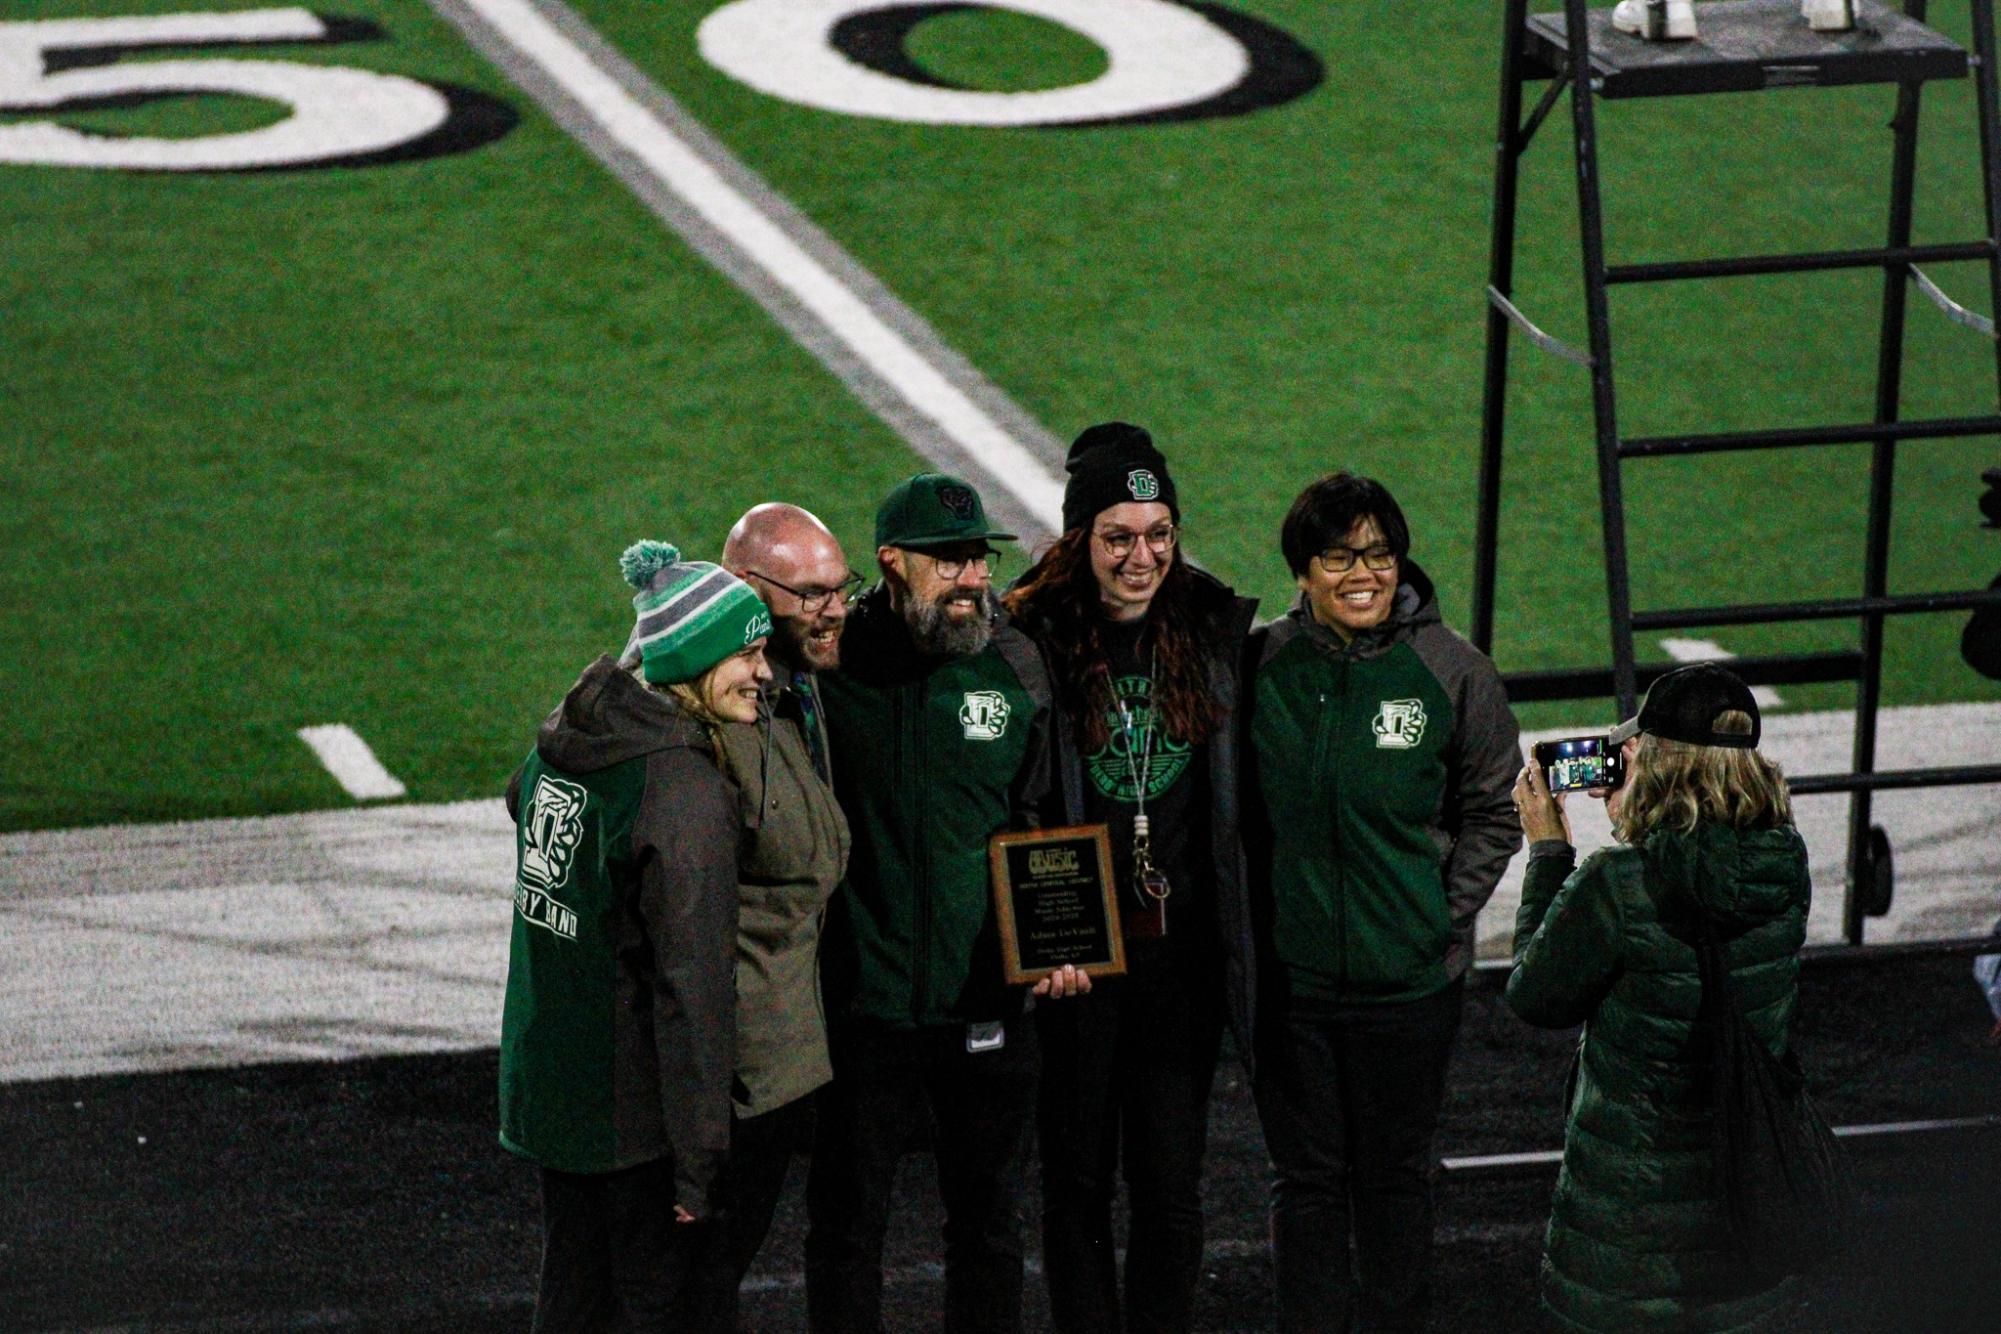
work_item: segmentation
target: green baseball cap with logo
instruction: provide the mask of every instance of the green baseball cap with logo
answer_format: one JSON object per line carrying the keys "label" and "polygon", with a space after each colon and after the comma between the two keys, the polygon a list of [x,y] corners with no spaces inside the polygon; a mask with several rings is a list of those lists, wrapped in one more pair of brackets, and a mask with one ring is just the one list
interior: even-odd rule
{"label": "green baseball cap with logo", "polygon": [[921,473],[895,486],[880,504],[876,514],[875,545],[918,549],[991,539],[1012,540],[1016,535],[991,527],[977,491],[959,479],[943,473]]}

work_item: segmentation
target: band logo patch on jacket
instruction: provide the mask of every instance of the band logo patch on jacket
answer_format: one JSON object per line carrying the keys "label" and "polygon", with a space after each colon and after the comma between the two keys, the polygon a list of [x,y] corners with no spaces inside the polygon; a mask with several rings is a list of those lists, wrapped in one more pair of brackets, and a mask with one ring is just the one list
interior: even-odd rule
{"label": "band logo patch on jacket", "polygon": [[583,787],[543,774],[538,779],[521,823],[522,844],[514,899],[517,912],[531,925],[543,927],[559,937],[575,940],[577,932],[577,915],[553,896],[567,884],[583,829],[582,817],[588,794]]}
{"label": "band logo patch on jacket", "polygon": [[1001,691],[972,691],[965,693],[958,716],[966,740],[997,741],[1004,736],[1012,708]]}
{"label": "band logo patch on jacket", "polygon": [[1415,749],[1421,742],[1427,720],[1421,699],[1382,700],[1379,713],[1372,726],[1378,748],[1397,749]]}

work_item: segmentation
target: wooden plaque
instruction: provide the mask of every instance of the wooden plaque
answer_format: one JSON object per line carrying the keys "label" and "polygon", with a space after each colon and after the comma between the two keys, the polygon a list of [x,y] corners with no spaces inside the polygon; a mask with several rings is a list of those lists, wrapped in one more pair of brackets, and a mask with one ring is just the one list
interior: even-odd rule
{"label": "wooden plaque", "polygon": [[1007,980],[1015,984],[1039,982],[1051,971],[1068,964],[1093,977],[1122,974],[1127,970],[1106,825],[1096,825],[1005,833],[990,839],[991,876]]}

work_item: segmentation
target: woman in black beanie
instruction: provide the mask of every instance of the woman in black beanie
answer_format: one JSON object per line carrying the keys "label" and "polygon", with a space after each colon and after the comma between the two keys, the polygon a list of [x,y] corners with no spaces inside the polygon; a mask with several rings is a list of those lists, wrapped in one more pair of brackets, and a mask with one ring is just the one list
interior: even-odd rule
{"label": "woman in black beanie", "polygon": [[[1044,1060],[1039,1113],[1045,1266],[1056,1328],[1062,1331],[1187,1330],[1203,1246],[1200,1188],[1208,1099],[1226,1022],[1247,1053],[1255,985],[1237,806],[1236,711],[1241,650],[1256,608],[1180,553],[1178,497],[1164,458],[1144,429],[1115,421],[1090,428],[1070,448],[1061,535],[1004,599],[1011,616],[1046,654],[1058,694],[1056,824],[1108,823],[1129,972],[1037,1011]],[[1122,1161],[1131,1205],[1122,1317],[1111,1224],[1114,1173]]]}

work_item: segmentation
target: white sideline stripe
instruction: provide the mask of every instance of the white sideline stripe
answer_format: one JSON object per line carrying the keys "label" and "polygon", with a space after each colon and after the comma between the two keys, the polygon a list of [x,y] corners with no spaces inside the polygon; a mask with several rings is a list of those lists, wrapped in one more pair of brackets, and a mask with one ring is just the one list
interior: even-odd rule
{"label": "white sideline stripe", "polygon": [[[2001,1116],[1988,1115],[1969,1117],[1855,1125],[1832,1127],[1832,1133],[1839,1138],[1856,1138],[2001,1126]],[[1442,1157],[1441,1162],[1446,1171],[1461,1171],[1520,1166],[1553,1165],[1561,1162],[1562,1150],[1548,1150],[1484,1155]]]}
{"label": "white sideline stripe", "polygon": [[[1660,642],[1667,653],[1679,662],[1718,661],[1737,656],[1711,639],[1663,638]],[[1781,707],[1783,699],[1774,688],[1764,685],[1754,685],[1750,687],[1754,699],[1761,708]]]}
{"label": "white sideline stripe", "polygon": [[1838,1137],[1853,1137],[1915,1133],[2001,1126],[2001,1116],[1987,1115],[1969,1117],[1889,1123],[1879,1123],[1834,1127],[1832,1133]]}
{"label": "white sideline stripe", "polygon": [[1458,1171],[1517,1166],[1556,1164],[1562,1160],[1562,1150],[1551,1150],[1464,1156],[1443,1156],[1440,1161],[1445,1171]]}
{"label": "white sideline stripe", "polygon": [[[516,859],[515,828],[497,797],[446,804],[368,803],[290,815],[33,831],[0,835],[0,933],[10,944],[0,986],[0,1082],[491,1048],[500,1028]],[[1874,943],[1982,936],[1992,928],[2001,873],[2001,783],[1939,792],[1882,793],[1877,810],[1897,849],[1898,886],[1893,914],[1868,925]],[[2001,703],[1893,708],[1882,712],[1883,765],[1972,763],[2001,753]],[[1845,796],[1811,796],[1796,804],[1819,892],[1807,926],[1810,944],[1841,940],[1840,867],[1846,840]],[[1766,728],[1772,754],[1795,773],[1823,772],[1846,762],[1854,714],[1774,714]],[[1479,921],[1481,955],[1506,958],[1519,898],[1520,857]],[[1570,810],[1581,851],[1610,841],[1600,802]],[[104,959],[117,959],[116,985],[105,981]]]}
{"label": "white sideline stripe", "polygon": [[351,796],[359,800],[399,799],[407,794],[406,786],[386,770],[364,740],[344,723],[300,728],[298,735],[314,752],[324,766]]}
{"label": "white sideline stripe", "polygon": [[1062,486],[1042,461],[957,386],[763,210],[603,69],[527,0],[457,0],[524,59],[556,82],[615,143],[638,159],[656,179],[738,247],[746,258],[808,311],[912,408],[976,461],[1050,532],[1060,531]]}

